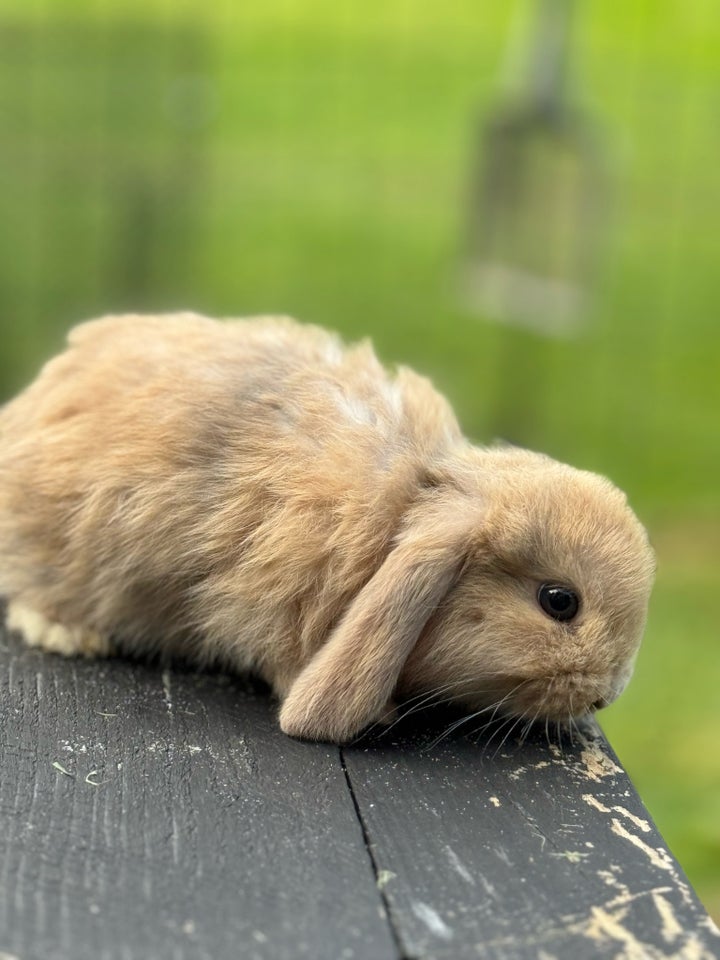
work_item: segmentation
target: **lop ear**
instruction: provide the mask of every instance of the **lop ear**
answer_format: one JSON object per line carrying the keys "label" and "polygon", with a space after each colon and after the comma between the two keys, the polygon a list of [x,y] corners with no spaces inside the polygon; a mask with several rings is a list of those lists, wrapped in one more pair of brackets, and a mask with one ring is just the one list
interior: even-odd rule
{"label": "lop ear", "polygon": [[402,668],[429,617],[443,598],[462,567],[467,546],[467,520],[463,525],[462,537],[449,535],[446,511],[443,523],[436,521],[420,529],[411,529],[405,533],[374,576],[361,591],[335,630],[293,683],[280,711],[280,726],[286,734],[306,739],[344,742],[356,735],[368,724],[379,719],[392,695]]}

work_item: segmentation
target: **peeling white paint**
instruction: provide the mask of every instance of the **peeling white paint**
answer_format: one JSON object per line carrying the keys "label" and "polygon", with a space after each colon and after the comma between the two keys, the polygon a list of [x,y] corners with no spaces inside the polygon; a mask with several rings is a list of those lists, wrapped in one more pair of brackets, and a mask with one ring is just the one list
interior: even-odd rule
{"label": "peeling white paint", "polygon": [[581,797],[586,803],[603,813],[609,814],[615,812],[623,816],[645,833],[651,832],[651,827],[648,821],[636,816],[624,807],[617,805],[609,807],[604,804],[591,794],[585,794]]}
{"label": "peeling white paint", "polygon": [[630,898],[630,891],[627,885],[618,879],[614,872],[611,870],[597,870],[597,876],[609,887],[618,891],[620,895],[626,898]]}
{"label": "peeling white paint", "polygon": [[623,945],[623,953],[616,955],[615,960],[648,960],[653,955],[648,952],[648,945],[639,940],[634,934],[623,925],[628,910],[624,909],[612,913],[599,906],[591,907],[589,920],[583,932],[586,937],[596,942],[600,942],[610,940]]}
{"label": "peeling white paint", "polygon": [[617,775],[623,772],[621,768],[606,754],[602,750],[597,744],[591,741],[586,741],[586,747],[581,751],[580,760],[584,767],[584,772],[587,778],[594,782],[600,782],[603,778]]}
{"label": "peeling white paint", "polygon": [[[670,944],[672,953],[638,938],[624,925],[628,912],[627,908],[609,910],[607,905],[591,907],[590,916],[580,930],[584,936],[598,944],[609,941],[615,942],[621,946],[621,952],[614,955],[614,960],[664,960],[671,957],[675,960],[712,960],[713,955],[701,941],[695,931],[684,932],[675,919],[673,913],[669,922],[668,932],[672,937]],[[653,892],[653,899],[656,903],[657,894]]]}
{"label": "peeling white paint", "polygon": [[453,938],[453,932],[442,919],[438,913],[430,906],[422,902],[414,902],[411,906],[412,911],[419,920],[425,924],[430,932],[444,940],[449,941]]}
{"label": "peeling white paint", "polygon": [[527,767],[523,766],[520,766],[513,772],[508,775],[509,779],[515,781],[519,780],[522,775],[527,771]]}
{"label": "peeling white paint", "polygon": [[[593,941],[596,947],[610,943],[617,945],[618,951],[613,953],[613,960],[712,960],[716,955],[701,938],[697,929],[684,930],[676,916],[670,897],[683,891],[668,885],[631,894],[627,887],[615,878],[611,871],[598,871],[598,875],[609,885],[621,888],[619,893],[609,901],[591,907],[587,916],[575,921],[572,917],[565,917],[566,932],[579,934]],[[647,942],[636,935],[629,927],[633,901],[651,897],[659,915],[659,925],[651,925],[654,930],[659,929],[667,947]]]}
{"label": "peeling white paint", "polygon": [[669,872],[674,874],[675,870],[673,862],[667,851],[663,848],[653,848],[636,835],[629,832],[625,827],[616,817],[611,822],[611,829],[613,833],[627,840],[644,853],[655,867]]}
{"label": "peeling white paint", "polygon": [[673,952],[672,957],[681,960],[717,960],[717,954],[708,950],[707,946],[703,943],[695,933],[691,933],[683,945]]}
{"label": "peeling white paint", "polygon": [[550,854],[552,857],[566,860],[570,863],[575,864],[582,862],[582,860],[590,856],[590,853],[569,850],[567,851],[559,852]]}
{"label": "peeling white paint", "polygon": [[657,892],[653,892],[652,897],[653,901],[662,921],[661,933],[666,942],[673,943],[681,936],[683,931],[681,926],[676,917],[671,903],[663,897],[661,893]]}
{"label": "peeling white paint", "polygon": [[624,908],[636,901],[658,894],[671,894],[674,889],[670,886],[663,886],[647,890],[631,893],[627,887],[613,898],[602,905],[606,909]]}
{"label": "peeling white paint", "polygon": [[[680,892],[669,885],[632,893],[626,888],[610,900],[590,907],[586,914],[565,915],[560,918],[562,925],[541,929],[536,937],[523,937],[522,946],[538,946],[537,960],[557,960],[553,951],[554,941],[563,944],[563,956],[570,955],[567,948],[572,946],[571,937],[576,936],[591,941],[592,955],[612,956],[612,960],[717,960],[718,955],[697,929],[705,926],[717,932],[711,920],[699,920],[695,929],[683,930],[677,920],[671,904],[666,897]],[[633,902],[649,898],[659,907],[660,919],[658,925],[644,923],[641,929],[649,936],[659,929],[663,934],[664,944],[648,942],[628,927],[638,927],[637,922],[631,923]],[[478,945],[478,953],[484,953],[491,947],[502,947],[517,951],[518,941],[514,936],[503,936]],[[598,872],[607,880],[614,880],[612,871],[616,869],[613,864],[610,870]],[[583,955],[588,951],[578,944],[574,954]]]}
{"label": "peeling white paint", "polygon": [[720,930],[711,917],[707,916],[700,921],[700,925],[703,926],[711,932],[715,936],[720,937]]}
{"label": "peeling white paint", "polygon": [[[608,901],[591,907],[586,915],[567,915],[560,918],[562,926],[552,926],[539,931],[539,936],[523,938],[522,944],[529,947],[534,945],[538,947],[537,960],[556,960],[553,950],[553,942],[559,941],[563,946],[563,956],[570,955],[566,948],[573,943],[567,939],[573,936],[582,937],[592,942],[593,955],[611,956],[613,960],[717,960],[717,954],[702,938],[696,929],[685,931],[680,929],[672,943],[665,945],[649,943],[629,929],[633,902],[650,896],[655,903],[660,895],[678,893],[672,886],[665,886],[632,894],[621,894]],[[514,936],[503,936],[478,945],[478,953],[485,953],[489,947],[503,947],[517,950],[518,942]],[[584,955],[587,951],[578,944],[575,953]],[[668,932],[674,929],[671,920]],[[649,936],[651,931],[645,927]]]}
{"label": "peeling white paint", "polygon": [[651,832],[651,827],[648,821],[641,818],[633,814],[625,808],[618,805],[612,807],[612,811],[619,813],[639,828],[642,832],[646,833]]}

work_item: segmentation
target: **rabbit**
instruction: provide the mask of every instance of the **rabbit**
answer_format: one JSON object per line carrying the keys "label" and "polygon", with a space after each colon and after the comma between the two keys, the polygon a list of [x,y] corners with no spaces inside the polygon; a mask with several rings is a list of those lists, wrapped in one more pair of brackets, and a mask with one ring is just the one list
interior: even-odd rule
{"label": "rabbit", "polygon": [[561,464],[545,455],[509,446],[475,447],[464,437],[449,404],[428,380],[406,368],[388,374],[367,342],[346,348],[336,335],[282,316],[220,321],[184,313],[160,316],[120,315],[83,323],[70,331],[67,349],[45,365],[35,381],[0,410],[0,592],[8,601],[7,623],[33,645],[65,654],[104,655],[113,651],[177,656],[261,675],[280,700],[279,725],[290,736],[343,744],[386,715],[400,699],[437,692],[475,712],[488,708],[506,717],[561,721],[586,715],[616,699],[629,680],[644,627],[655,562],[645,531],[618,489],[602,477]]}

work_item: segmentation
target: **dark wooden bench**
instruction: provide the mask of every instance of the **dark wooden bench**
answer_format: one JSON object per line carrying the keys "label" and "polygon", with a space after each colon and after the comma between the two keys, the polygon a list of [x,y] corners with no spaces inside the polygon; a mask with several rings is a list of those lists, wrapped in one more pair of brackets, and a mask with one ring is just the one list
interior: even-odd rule
{"label": "dark wooden bench", "polygon": [[347,748],[296,742],[280,733],[270,697],[243,679],[162,668],[125,661],[72,661],[29,650],[2,634],[2,774],[0,790],[0,960],[252,960],[389,960],[429,958],[687,958],[691,960],[720,956],[718,934],[655,828],[625,773],[596,726],[560,747],[541,732],[520,746],[514,736],[500,747],[502,731],[471,735],[464,727],[434,743],[450,721],[444,713],[425,713]]}

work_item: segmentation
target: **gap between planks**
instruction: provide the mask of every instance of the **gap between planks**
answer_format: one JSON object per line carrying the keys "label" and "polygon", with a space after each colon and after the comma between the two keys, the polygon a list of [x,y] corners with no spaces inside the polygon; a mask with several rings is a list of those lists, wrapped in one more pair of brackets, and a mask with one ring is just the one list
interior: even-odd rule
{"label": "gap between planks", "polygon": [[384,891],[380,876],[379,866],[372,849],[369,836],[368,828],[355,793],[349,771],[346,764],[343,746],[339,748],[339,755],[340,763],[361,831],[363,840],[371,865],[375,881],[382,903],[385,915],[397,952],[398,960],[414,960],[405,953],[398,931],[396,930],[389,901]]}

